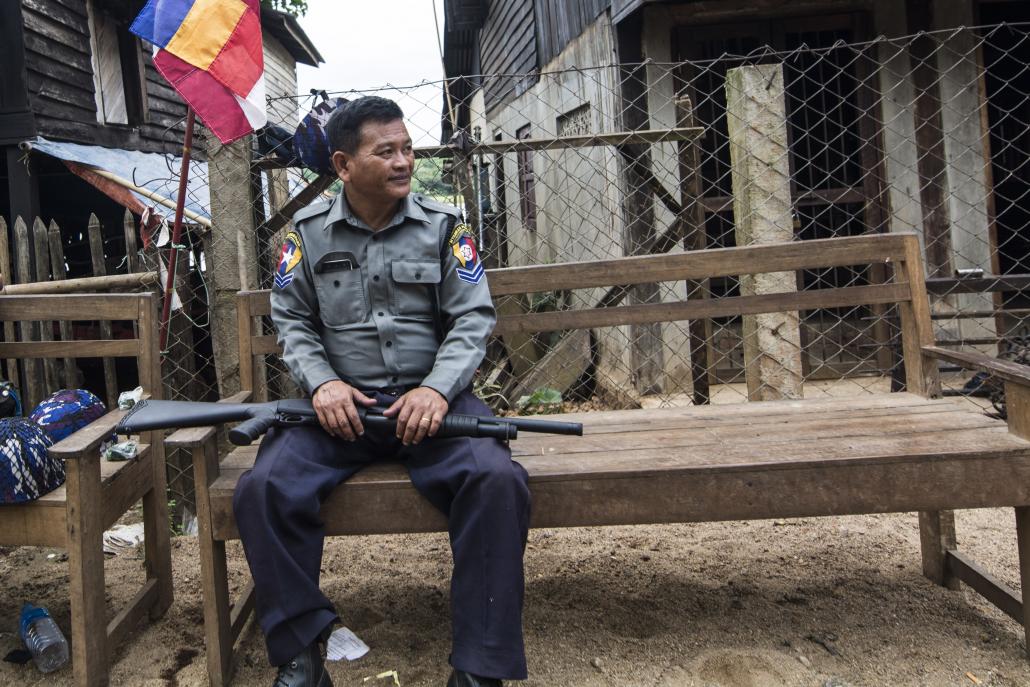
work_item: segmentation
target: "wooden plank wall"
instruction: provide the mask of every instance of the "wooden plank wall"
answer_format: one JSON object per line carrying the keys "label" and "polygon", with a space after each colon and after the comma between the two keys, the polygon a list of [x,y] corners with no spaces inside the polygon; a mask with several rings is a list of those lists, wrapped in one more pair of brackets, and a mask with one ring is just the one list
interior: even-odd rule
{"label": "wooden plank wall", "polygon": [[[481,70],[483,74],[527,74],[539,67],[535,28],[534,0],[509,0],[505,2],[491,2],[490,13],[481,32]],[[485,104],[488,111],[501,105],[519,95],[538,81],[538,77],[516,79],[512,77],[485,80],[484,89]]]}
{"label": "wooden plank wall", "polygon": [[36,118],[39,135],[93,145],[104,145],[155,152],[180,153],[186,107],[175,93],[155,71],[148,49],[142,51],[146,76],[148,122],[136,130],[114,130],[99,125],[97,117],[86,0],[21,0],[25,39],[25,59],[30,102]]}
{"label": "wooden plank wall", "polygon": [[563,51],[567,45],[578,37],[603,12],[610,6],[612,0],[581,0],[577,2],[570,2],[566,0],[534,0],[535,9],[538,62],[542,69]]}

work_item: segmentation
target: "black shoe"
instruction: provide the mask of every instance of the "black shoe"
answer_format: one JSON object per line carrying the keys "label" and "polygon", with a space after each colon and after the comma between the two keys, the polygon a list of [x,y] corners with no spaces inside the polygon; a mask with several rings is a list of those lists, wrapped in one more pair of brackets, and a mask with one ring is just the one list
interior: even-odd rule
{"label": "black shoe", "polygon": [[285,665],[279,666],[278,672],[272,687],[333,687],[333,683],[325,667],[319,643],[316,641]]}
{"label": "black shoe", "polygon": [[501,680],[494,678],[488,678],[478,677],[464,671],[454,669],[448,681],[447,687],[503,687]]}

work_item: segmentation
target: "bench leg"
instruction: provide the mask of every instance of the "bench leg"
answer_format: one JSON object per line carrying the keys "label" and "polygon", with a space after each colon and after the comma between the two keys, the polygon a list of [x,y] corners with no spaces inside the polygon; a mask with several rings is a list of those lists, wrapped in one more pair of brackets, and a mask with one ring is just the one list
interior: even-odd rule
{"label": "bench leg", "polygon": [[144,539],[146,574],[148,580],[156,580],[157,590],[157,598],[149,611],[149,618],[154,621],[162,617],[173,602],[173,582],[170,537],[170,529],[165,472],[166,468],[164,454],[160,442],[160,437],[154,437],[151,444],[154,480],[153,487],[143,496]]}
{"label": "bench leg", "polygon": [[108,683],[108,664],[105,601],[104,555],[102,548],[103,531],[99,455],[66,461],[68,562],[69,566],[71,620],[71,657],[75,684],[79,687],[105,687]]}
{"label": "bench leg", "polygon": [[218,474],[217,444],[212,440],[193,448],[193,457],[198,519],[198,539],[201,561],[202,586],[207,668],[211,687],[226,687],[231,680],[233,647],[225,543],[214,540],[209,495],[209,487]]}
{"label": "bench leg", "polygon": [[1024,649],[1030,655],[1030,604],[1028,600],[1030,596],[1030,507],[1017,507],[1015,510],[1020,571],[1020,576],[1022,595],[1022,620],[1025,641]]}
{"label": "bench leg", "polygon": [[959,580],[948,572],[946,564],[946,551],[957,548],[957,544],[954,515],[953,511],[931,511],[919,513],[919,520],[923,574],[935,583],[953,590],[959,589]]}

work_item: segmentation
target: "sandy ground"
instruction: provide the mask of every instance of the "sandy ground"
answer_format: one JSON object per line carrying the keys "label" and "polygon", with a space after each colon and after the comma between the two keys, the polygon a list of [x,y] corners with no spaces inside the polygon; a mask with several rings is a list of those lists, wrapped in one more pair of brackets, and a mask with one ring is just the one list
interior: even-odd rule
{"label": "sandy ground", "polygon": [[[934,586],[920,575],[917,524],[913,514],[740,523],[532,531],[527,557],[526,634],[531,685],[622,685],[724,687],[779,685],[832,687],[868,685],[1030,685],[1030,668],[1020,627],[967,589],[957,592]],[[323,585],[348,625],[372,647],[359,661],[329,664],[336,685],[389,685],[392,680],[362,680],[385,671],[397,671],[401,685],[443,685],[447,675],[449,550],[443,535],[332,539],[324,558]],[[118,650],[112,685],[181,686],[206,684],[198,559],[195,539],[175,539],[175,603],[167,615]],[[67,573],[59,552],[43,549],[0,549],[0,576],[6,585],[0,607],[0,654],[20,646],[15,631],[20,602],[29,600],[46,603],[64,629],[68,628]],[[1013,513],[1008,509],[960,512],[960,545],[1012,587],[1018,585]],[[266,666],[260,635],[251,627],[245,634],[235,685],[270,685],[275,672]],[[130,583],[141,579],[140,560],[129,554],[107,561],[109,597],[120,603],[131,593]],[[0,663],[0,685],[72,685],[70,668],[45,677],[32,667]],[[238,548],[232,547],[230,564],[234,586],[244,582],[247,568]]]}
{"label": "sandy ground", "polygon": [[[966,587],[957,592],[933,585],[921,575],[917,522],[914,513],[796,520],[531,531],[526,560],[525,632],[531,678],[524,685],[752,687],[776,686],[851,687],[879,685],[1030,686],[1030,668],[1021,627]],[[325,549],[322,584],[348,626],[370,645],[372,651],[359,661],[329,664],[336,685],[382,687],[395,683],[373,676],[395,670],[401,686],[444,685],[449,669],[449,547],[443,534],[331,539]],[[126,646],[118,647],[110,681],[116,686],[181,687],[206,684],[199,560],[195,538],[174,538],[175,603],[163,619],[143,628]],[[64,631],[68,631],[67,570],[62,550],[0,547],[0,657],[20,646],[16,621],[23,601],[47,604]],[[959,547],[1014,589],[1019,583],[1013,511],[981,510],[958,513]],[[265,660],[261,634],[252,626],[245,631],[234,685],[270,685],[275,674]],[[132,594],[143,577],[139,552],[107,560],[109,614]],[[45,677],[31,665],[0,664],[0,685],[72,685],[70,667]],[[239,544],[229,546],[231,585],[239,589],[249,577]],[[837,395],[840,385],[811,385],[808,392]]]}

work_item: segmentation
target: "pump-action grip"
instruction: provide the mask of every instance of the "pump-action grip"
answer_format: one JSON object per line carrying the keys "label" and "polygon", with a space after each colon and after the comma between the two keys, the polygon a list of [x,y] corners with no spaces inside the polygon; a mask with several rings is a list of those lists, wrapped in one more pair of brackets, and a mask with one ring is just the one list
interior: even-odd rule
{"label": "pump-action grip", "polygon": [[229,441],[236,446],[246,446],[251,444],[255,440],[260,437],[269,429],[276,424],[277,419],[274,413],[263,413],[241,422],[228,432]]}

